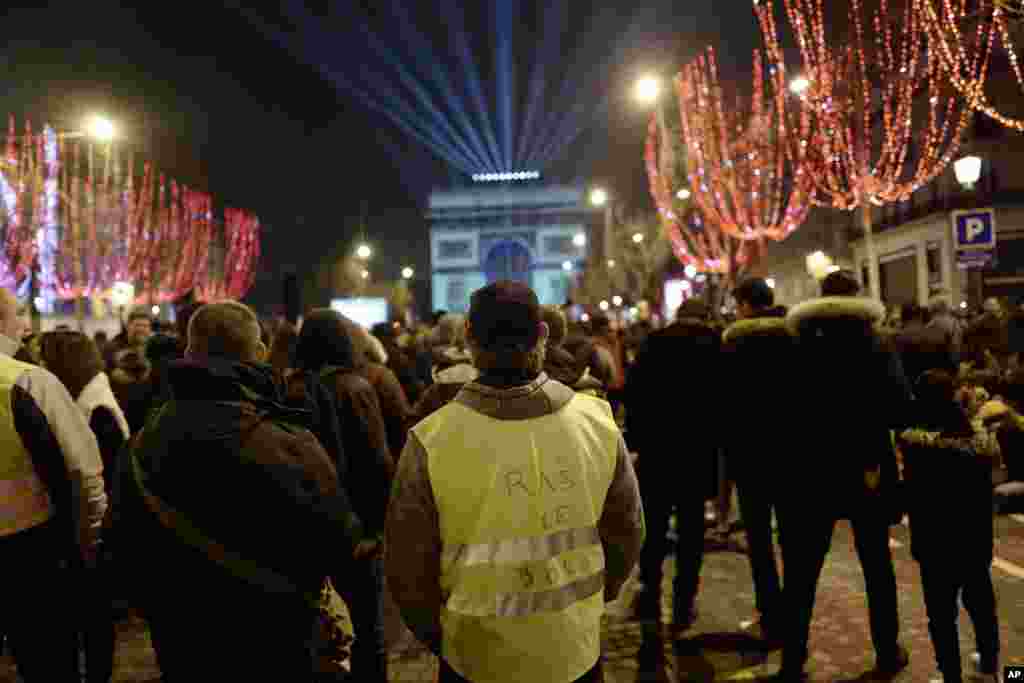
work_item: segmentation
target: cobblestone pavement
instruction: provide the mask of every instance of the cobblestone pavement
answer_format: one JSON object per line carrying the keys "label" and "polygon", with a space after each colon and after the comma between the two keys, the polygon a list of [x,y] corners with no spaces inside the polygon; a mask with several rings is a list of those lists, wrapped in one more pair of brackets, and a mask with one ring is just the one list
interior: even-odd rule
{"label": "cobblestone pavement", "polygon": [[[603,638],[608,683],[643,681],[754,681],[778,670],[779,652],[766,652],[739,625],[753,613],[753,597],[749,566],[742,552],[742,534],[737,534],[727,547],[709,547],[702,575],[698,622],[678,642],[671,642],[663,629],[645,634],[642,625],[627,616],[636,591],[632,585],[620,601],[610,606]],[[820,583],[811,640],[811,660],[808,667],[813,682],[873,680],[861,676],[873,666],[863,581],[848,526],[840,524]],[[1024,518],[997,518],[997,561],[992,571],[999,601],[1004,663],[1024,663]],[[917,568],[909,554],[909,539],[905,527],[895,527],[891,535],[900,595],[902,638],[911,653],[910,668],[894,680],[898,683],[927,683],[934,668]],[[156,683],[160,680],[144,623],[132,617],[119,625],[116,683]],[[388,620],[392,682],[431,683],[436,671],[436,662],[415,643],[391,608]],[[965,658],[972,650],[973,632],[965,613],[962,617],[961,639]],[[16,682],[10,658],[0,656],[0,683]],[[669,587],[674,564],[670,559],[665,582]]]}

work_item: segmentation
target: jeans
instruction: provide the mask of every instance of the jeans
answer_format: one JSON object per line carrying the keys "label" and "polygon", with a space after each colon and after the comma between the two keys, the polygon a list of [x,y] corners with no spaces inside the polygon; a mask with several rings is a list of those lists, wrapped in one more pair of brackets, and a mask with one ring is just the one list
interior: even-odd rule
{"label": "jeans", "polygon": [[352,657],[352,670],[354,679],[371,683],[387,683],[387,658],[384,617],[384,577],[382,556],[378,555],[352,564],[353,569],[340,578],[335,587],[348,606],[355,634]]}
{"label": "jeans", "polygon": [[937,666],[946,683],[956,683],[962,679],[958,627],[960,595],[971,618],[976,635],[978,649],[981,656],[981,670],[987,673],[994,673],[998,665],[999,641],[999,631],[995,597],[989,564],[983,561],[964,569],[953,569],[939,558],[934,565],[926,562],[920,565],[922,584],[929,623],[929,631],[935,653]]}
{"label": "jeans", "polygon": [[0,600],[8,643],[21,679],[25,683],[79,683],[78,655],[72,614],[68,610],[69,570],[61,566],[67,552],[67,542],[62,542],[63,528],[51,521],[0,539],[0,561],[7,590]]}
{"label": "jeans", "polygon": [[[834,528],[838,518],[821,509],[792,509],[784,505],[780,510],[781,541],[786,582],[783,598],[786,609],[786,622],[784,626],[783,669],[788,672],[799,672],[807,661],[809,632],[819,577],[830,547]],[[866,583],[872,640],[879,660],[888,662],[895,658],[898,651],[899,626],[896,582],[889,543],[887,515],[865,503],[851,519],[855,540],[855,545]]]}
{"label": "jeans", "polygon": [[779,574],[777,565],[772,525],[773,495],[773,483],[749,476],[738,479],[737,486],[739,505],[749,548],[748,553],[755,591],[756,606],[761,615],[761,622],[775,626],[782,615],[780,608],[782,599]]}
{"label": "jeans", "polygon": [[[641,455],[638,473],[647,527],[646,541],[640,555],[640,576],[645,588],[641,598],[649,609],[659,614],[664,559],[669,551],[675,551],[677,571],[673,584],[673,618],[676,623],[685,623],[695,606],[703,558],[705,533],[704,520],[704,494],[692,486],[681,486],[673,479],[666,480],[662,473],[644,467]],[[671,544],[666,537],[673,508],[676,512],[676,540]]]}

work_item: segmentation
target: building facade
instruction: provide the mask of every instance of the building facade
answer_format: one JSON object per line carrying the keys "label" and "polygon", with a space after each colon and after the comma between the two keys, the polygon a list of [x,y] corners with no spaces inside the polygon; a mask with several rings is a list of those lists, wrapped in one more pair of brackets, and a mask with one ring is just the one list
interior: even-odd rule
{"label": "building facade", "polygon": [[427,217],[430,226],[432,309],[466,313],[472,292],[494,281],[508,279],[522,282],[533,288],[542,304],[565,304],[573,283],[587,260],[591,242],[590,237],[595,211],[586,205],[583,188],[507,183],[434,191],[430,197]]}

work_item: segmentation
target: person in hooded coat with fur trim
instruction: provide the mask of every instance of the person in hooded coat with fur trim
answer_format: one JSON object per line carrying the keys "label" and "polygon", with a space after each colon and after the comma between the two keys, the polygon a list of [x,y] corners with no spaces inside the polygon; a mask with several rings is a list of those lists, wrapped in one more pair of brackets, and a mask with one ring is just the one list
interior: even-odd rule
{"label": "person in hooded coat with fur trim", "polygon": [[[721,433],[718,425],[722,410],[716,394],[721,383],[721,335],[710,324],[709,308],[700,300],[691,299],[680,305],[675,323],[651,334],[638,355],[626,386],[626,431],[630,436],[630,445],[640,453],[637,468],[649,532],[640,558],[640,576],[644,588],[637,601],[636,615],[642,620],[659,622],[661,613],[662,564],[668,550],[666,536],[673,507],[677,516],[675,549],[678,570],[674,580],[673,631],[686,631],[696,620],[696,600],[704,549],[704,501],[715,494],[714,462]],[[679,424],[696,425],[681,438]],[[674,390],[670,400],[666,400],[666,390]]]}
{"label": "person in hooded coat with fur trim", "polygon": [[734,291],[739,319],[725,330],[723,336],[723,357],[728,376],[725,386],[767,399],[756,401],[743,415],[744,429],[728,431],[730,438],[725,445],[727,468],[736,482],[740,510],[746,534],[761,633],[771,640],[781,635],[782,613],[782,595],[773,537],[772,514],[779,501],[778,472],[774,458],[765,457],[767,452],[784,449],[791,438],[792,406],[796,404],[795,397],[785,396],[796,357],[796,339],[787,329],[784,308],[774,306],[774,292],[763,278],[751,278],[741,283]]}
{"label": "person in hooded coat with fur trim", "polygon": [[779,514],[785,575],[784,599],[786,614],[782,668],[776,680],[803,680],[803,668],[808,657],[808,638],[818,581],[838,520],[850,519],[867,589],[872,639],[876,654],[876,673],[891,678],[908,666],[908,651],[900,644],[896,579],[889,544],[888,527],[899,521],[892,495],[898,476],[891,430],[907,427],[913,420],[913,397],[898,355],[888,348],[874,327],[886,314],[881,302],[859,297],[860,285],[849,270],[829,274],[821,284],[822,297],[795,306],[787,315],[787,324],[799,341],[799,364],[790,383],[803,396],[792,419],[798,421],[800,438],[792,440],[786,459],[779,459],[781,488]]}

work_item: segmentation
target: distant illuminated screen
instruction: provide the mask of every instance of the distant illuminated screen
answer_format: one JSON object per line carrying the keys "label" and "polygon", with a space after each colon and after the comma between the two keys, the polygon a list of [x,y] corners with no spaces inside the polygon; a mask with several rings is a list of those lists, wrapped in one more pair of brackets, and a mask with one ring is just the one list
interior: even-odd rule
{"label": "distant illuminated screen", "polygon": [[333,299],[330,304],[331,308],[367,329],[371,328],[375,324],[388,322],[388,304],[385,298],[365,298],[356,298]]}
{"label": "distant illuminated screen", "polygon": [[668,280],[664,283],[663,310],[665,320],[673,320],[679,307],[685,299],[690,293],[691,286],[689,280],[679,279]]}

